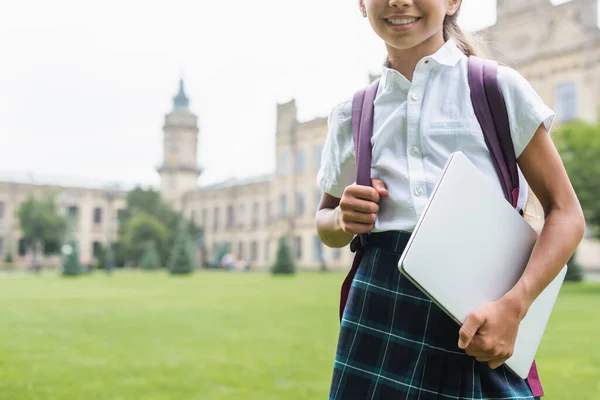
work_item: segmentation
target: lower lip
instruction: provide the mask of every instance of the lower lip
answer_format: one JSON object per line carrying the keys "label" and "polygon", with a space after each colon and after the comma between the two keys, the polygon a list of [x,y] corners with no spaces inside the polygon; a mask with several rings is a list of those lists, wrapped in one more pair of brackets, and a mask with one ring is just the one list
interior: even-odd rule
{"label": "lower lip", "polygon": [[400,32],[401,31],[405,31],[409,30],[415,26],[421,19],[422,18],[420,18],[415,21],[411,23],[407,24],[397,25],[390,22],[386,20],[385,22],[386,24],[391,30]]}

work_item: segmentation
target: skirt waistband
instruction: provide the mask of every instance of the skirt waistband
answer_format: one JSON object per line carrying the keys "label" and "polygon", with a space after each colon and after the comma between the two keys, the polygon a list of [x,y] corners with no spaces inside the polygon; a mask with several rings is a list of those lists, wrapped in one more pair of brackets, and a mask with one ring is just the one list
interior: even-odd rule
{"label": "skirt waistband", "polygon": [[[407,245],[412,233],[403,231],[385,231],[383,232],[373,232],[367,235],[366,236],[366,247],[376,247],[388,251],[401,254]],[[355,239],[359,240],[357,235]]]}

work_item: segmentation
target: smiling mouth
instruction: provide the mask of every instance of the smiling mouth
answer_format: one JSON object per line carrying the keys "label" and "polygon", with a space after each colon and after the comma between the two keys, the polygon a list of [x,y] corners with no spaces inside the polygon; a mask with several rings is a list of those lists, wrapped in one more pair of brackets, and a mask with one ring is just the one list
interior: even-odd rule
{"label": "smiling mouth", "polygon": [[397,27],[408,27],[413,25],[418,22],[421,18],[419,17],[399,17],[395,18],[389,18],[385,19],[386,23],[387,23],[392,26]]}

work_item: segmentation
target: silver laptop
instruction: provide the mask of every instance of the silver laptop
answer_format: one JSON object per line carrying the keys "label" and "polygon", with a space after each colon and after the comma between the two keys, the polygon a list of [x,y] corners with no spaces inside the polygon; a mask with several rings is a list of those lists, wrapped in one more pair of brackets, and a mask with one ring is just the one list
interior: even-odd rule
{"label": "silver laptop", "polygon": [[[398,264],[400,271],[458,323],[464,322],[469,313],[485,303],[499,299],[513,287],[523,273],[538,235],[510,204],[505,199],[497,186],[471,163],[462,152],[452,154]],[[566,265],[556,278],[535,301],[520,326],[513,356],[506,362],[506,366],[523,379],[527,377],[566,274]]]}

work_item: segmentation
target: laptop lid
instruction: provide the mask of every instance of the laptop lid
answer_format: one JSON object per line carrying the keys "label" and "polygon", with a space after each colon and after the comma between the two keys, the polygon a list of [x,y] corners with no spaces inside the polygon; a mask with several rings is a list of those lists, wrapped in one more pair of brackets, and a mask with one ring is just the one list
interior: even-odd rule
{"label": "laptop lid", "polygon": [[[400,271],[458,323],[462,323],[470,313],[483,304],[499,299],[514,286],[524,271],[538,235],[510,204],[505,199],[492,180],[478,170],[462,152],[452,154],[398,264]],[[513,355],[505,364],[520,377],[526,380],[566,273],[566,266],[557,277],[534,302],[527,315],[521,323]]]}

